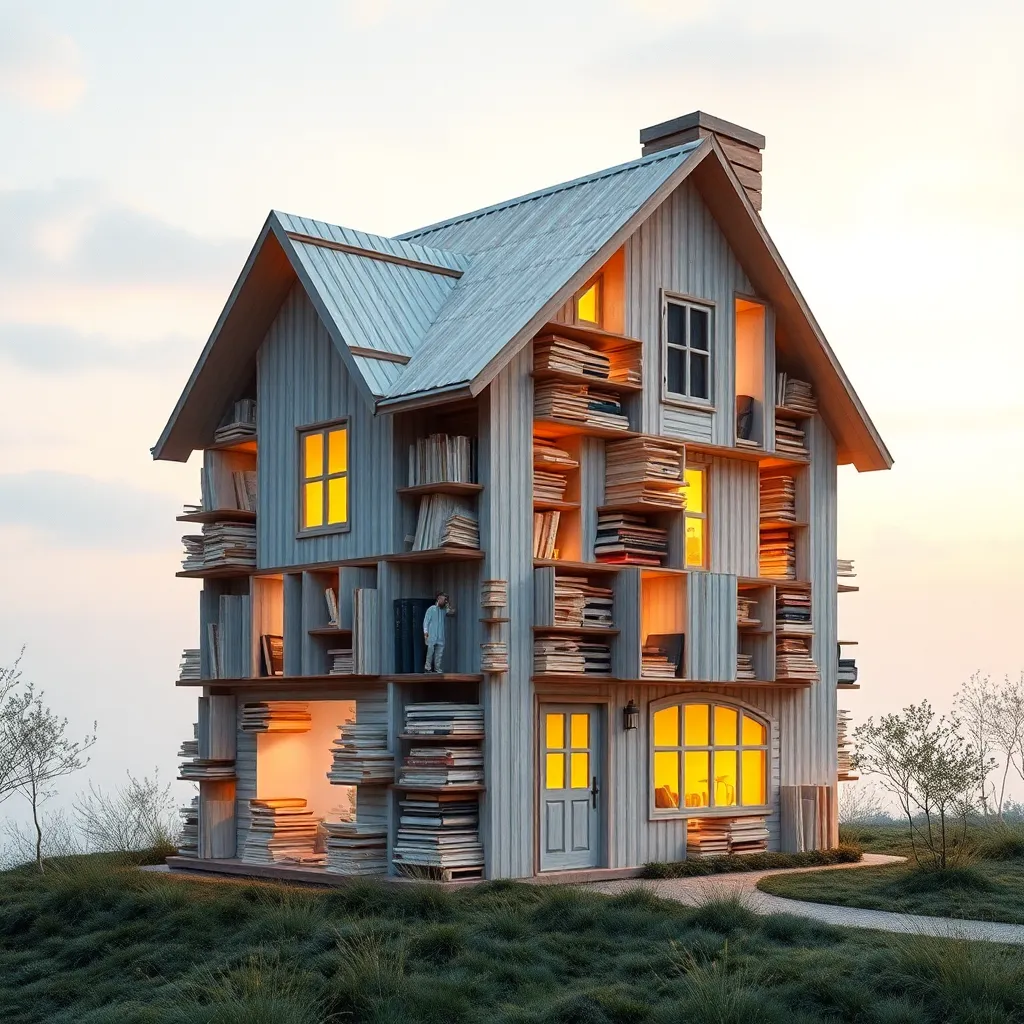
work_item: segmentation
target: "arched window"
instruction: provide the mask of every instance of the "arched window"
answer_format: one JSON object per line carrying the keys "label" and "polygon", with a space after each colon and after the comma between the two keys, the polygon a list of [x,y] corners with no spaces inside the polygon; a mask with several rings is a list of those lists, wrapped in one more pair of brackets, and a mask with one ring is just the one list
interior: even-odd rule
{"label": "arched window", "polygon": [[729,704],[699,700],[691,702],[679,701],[653,711],[651,726],[653,755],[652,774],[654,812],[677,812],[688,809],[735,807],[760,807],[766,805],[769,730],[766,722],[745,709]]}

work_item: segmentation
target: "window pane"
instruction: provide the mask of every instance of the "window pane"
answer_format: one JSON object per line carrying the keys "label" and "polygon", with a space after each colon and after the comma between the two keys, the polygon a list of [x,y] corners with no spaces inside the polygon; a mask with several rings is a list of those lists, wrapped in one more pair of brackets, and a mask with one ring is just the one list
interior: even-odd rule
{"label": "window pane", "polygon": [[691,397],[705,399],[709,398],[708,379],[708,355],[690,351],[690,389],[688,393]]}
{"label": "window pane", "polygon": [[589,714],[584,713],[570,715],[570,742],[572,748],[585,748],[589,747]]}
{"label": "window pane", "polygon": [[679,746],[680,728],[680,710],[678,706],[673,706],[657,711],[653,717],[654,746]]}
{"label": "window pane", "polygon": [[686,704],[684,708],[684,728],[685,746],[709,746],[709,706],[705,704]]}
{"label": "window pane", "polygon": [[685,346],[686,342],[686,307],[672,303],[668,303],[667,310],[667,343],[676,345]]}
{"label": "window pane", "polygon": [[709,327],[710,315],[708,311],[695,308],[690,308],[690,348],[708,351],[709,347]]}
{"label": "window pane", "polygon": [[704,807],[709,805],[709,792],[708,779],[709,753],[704,751],[698,752],[689,751],[684,754],[684,779],[685,807]]}
{"label": "window pane", "polygon": [[546,753],[546,767],[545,788],[549,790],[560,790],[565,788],[565,776],[564,753]]}
{"label": "window pane", "polygon": [[742,804],[750,806],[766,804],[766,752],[762,750],[743,750],[742,755]]}
{"label": "window pane", "polygon": [[684,471],[684,478],[688,486],[685,490],[687,511],[704,512],[704,470],[697,468],[686,467]]}
{"label": "window pane", "polygon": [[323,476],[323,435],[318,433],[304,435],[304,476],[306,480]]}
{"label": "window pane", "polygon": [[546,715],[546,746],[550,749],[559,749],[564,747],[565,729],[565,718],[564,714],[556,713],[550,713]]}
{"label": "window pane", "polygon": [[737,804],[737,751],[725,751],[719,750],[714,752],[714,780],[715,806],[733,806]]}
{"label": "window pane", "polygon": [[666,351],[667,355],[667,390],[675,394],[686,395],[685,361],[686,355],[684,351],[669,346]]}
{"label": "window pane", "polygon": [[738,712],[731,708],[715,706],[714,715],[714,742],[716,746],[734,746],[738,744]]}
{"label": "window pane", "polygon": [[348,472],[347,460],[347,428],[338,428],[330,431],[328,435],[328,473],[332,474]]}
{"label": "window pane", "polygon": [[593,283],[579,298],[577,304],[577,316],[579,320],[595,324],[599,322],[600,280]]}
{"label": "window pane", "polygon": [[570,756],[570,788],[575,789],[590,789],[589,763],[589,754],[585,752],[572,752]]}
{"label": "window pane", "polygon": [[304,505],[303,528],[308,529],[323,526],[323,481],[315,481],[304,484]]}
{"label": "window pane", "polygon": [[346,523],[348,519],[347,511],[348,505],[348,476],[331,478],[328,481],[328,524]]}
{"label": "window pane", "polygon": [[744,715],[742,726],[742,741],[744,745],[762,745],[767,743],[767,731],[765,726],[749,716]]}
{"label": "window pane", "polygon": [[654,756],[654,795],[656,808],[671,808],[679,806],[679,752],[656,752]]}
{"label": "window pane", "polygon": [[686,520],[686,565],[693,567],[704,567],[704,521],[687,515]]}

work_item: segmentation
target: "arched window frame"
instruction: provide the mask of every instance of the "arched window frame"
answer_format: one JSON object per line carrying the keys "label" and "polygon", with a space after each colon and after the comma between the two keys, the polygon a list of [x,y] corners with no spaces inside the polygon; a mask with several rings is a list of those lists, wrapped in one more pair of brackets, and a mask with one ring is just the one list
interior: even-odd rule
{"label": "arched window frame", "polygon": [[[734,698],[711,693],[688,693],[674,695],[651,702],[648,707],[647,727],[648,743],[648,774],[647,785],[650,819],[670,819],[704,817],[736,817],[751,813],[770,812],[772,808],[773,774],[772,764],[776,741],[776,726],[773,720],[761,710]],[[677,750],[680,755],[680,776],[684,771],[684,751],[697,749],[720,750],[763,750],[765,754],[765,803],[756,805],[743,803],[715,806],[712,796],[711,807],[655,807],[655,752]],[[655,746],[654,717],[656,713],[670,707],[682,708],[687,705],[710,705],[709,717],[713,724],[715,704],[738,712],[737,735],[739,741],[737,745],[715,745],[713,732],[710,738],[712,742],[706,747],[687,746],[681,730],[678,746]],[[742,744],[742,719],[743,715],[750,718],[765,728],[765,744]],[[737,790],[742,794],[742,755],[737,755]],[[682,805],[684,788],[680,777],[679,797]]]}

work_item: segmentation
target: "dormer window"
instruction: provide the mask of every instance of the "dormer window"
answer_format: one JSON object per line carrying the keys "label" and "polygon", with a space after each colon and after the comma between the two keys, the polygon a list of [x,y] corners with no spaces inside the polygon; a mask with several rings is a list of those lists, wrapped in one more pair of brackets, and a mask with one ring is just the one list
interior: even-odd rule
{"label": "dormer window", "polygon": [[575,313],[577,322],[598,326],[602,323],[602,277],[598,276],[587,285],[584,290],[577,295]]}
{"label": "dormer window", "polygon": [[348,488],[349,444],[348,420],[303,430],[299,432],[300,462],[300,534],[347,531],[349,523],[349,492]]}

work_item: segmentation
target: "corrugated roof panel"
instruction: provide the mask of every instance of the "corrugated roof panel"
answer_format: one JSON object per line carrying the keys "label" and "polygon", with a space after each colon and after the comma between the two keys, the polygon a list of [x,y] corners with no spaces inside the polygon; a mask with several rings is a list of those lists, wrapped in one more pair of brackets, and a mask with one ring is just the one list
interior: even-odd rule
{"label": "corrugated roof panel", "polygon": [[352,355],[355,363],[373,394],[379,396],[387,394],[391,386],[397,381],[405,367],[400,363],[369,358],[359,355]]}

